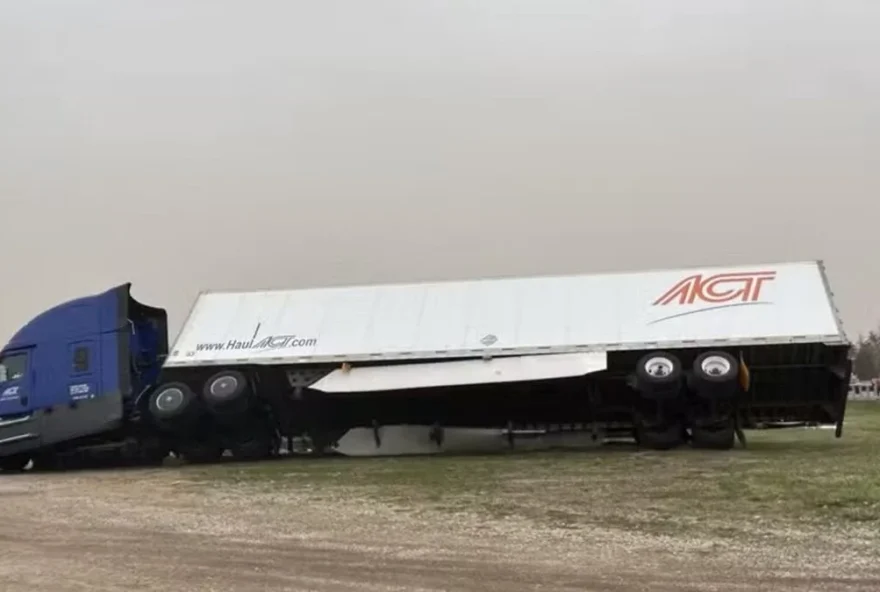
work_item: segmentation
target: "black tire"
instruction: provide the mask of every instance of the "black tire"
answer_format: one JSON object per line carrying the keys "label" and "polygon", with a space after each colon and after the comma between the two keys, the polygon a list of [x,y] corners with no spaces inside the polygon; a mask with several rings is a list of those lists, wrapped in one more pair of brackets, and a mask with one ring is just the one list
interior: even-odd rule
{"label": "black tire", "polygon": [[31,460],[30,456],[26,454],[17,454],[8,457],[0,458],[0,470],[4,473],[19,473],[24,471]]}
{"label": "black tire", "polygon": [[242,373],[235,370],[221,370],[210,377],[206,380],[202,390],[202,397],[206,404],[212,412],[222,414],[243,412],[248,408],[249,388],[247,377]]}
{"label": "black tire", "polygon": [[703,398],[732,398],[738,390],[739,364],[735,357],[725,352],[719,351],[708,351],[699,355],[694,362],[690,379],[690,388],[699,396]]}
{"label": "black tire", "polygon": [[680,394],[683,374],[680,360],[674,355],[667,352],[660,351],[649,353],[641,357],[637,363],[635,371],[635,387],[644,397],[652,399],[666,399],[677,398]]}
{"label": "black tire", "polygon": [[198,405],[197,397],[189,386],[181,382],[172,382],[161,385],[150,395],[148,406],[151,417],[160,423],[165,424],[183,420],[192,416]]}
{"label": "black tire", "polygon": [[676,421],[665,422],[661,424],[652,425],[645,422],[642,418],[636,417],[634,428],[636,442],[639,447],[654,450],[669,450],[675,448],[684,443],[684,430],[682,424]]}
{"label": "black tire", "polygon": [[733,448],[735,443],[735,427],[732,419],[730,419],[712,426],[694,426],[691,431],[691,443],[692,447],[698,449],[721,450],[728,450]]}

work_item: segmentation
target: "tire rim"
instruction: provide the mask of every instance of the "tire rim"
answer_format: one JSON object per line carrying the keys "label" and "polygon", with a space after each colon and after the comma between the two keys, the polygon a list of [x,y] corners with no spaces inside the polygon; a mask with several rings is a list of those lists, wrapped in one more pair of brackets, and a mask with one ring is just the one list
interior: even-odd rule
{"label": "tire rim", "polygon": [[220,399],[228,398],[234,394],[238,387],[239,381],[235,377],[230,375],[221,377],[213,381],[209,387],[209,392],[214,396]]}
{"label": "tire rim", "polygon": [[653,357],[646,361],[644,365],[644,368],[647,374],[654,377],[665,377],[670,375],[674,370],[674,363],[669,358],[663,357]]}
{"label": "tire rim", "polygon": [[711,355],[713,356],[708,356],[701,362],[700,367],[701,371],[706,375],[715,377],[722,376],[729,374],[732,368],[731,364],[725,357],[717,355]]}
{"label": "tire rim", "polygon": [[170,388],[161,392],[156,399],[156,407],[158,410],[167,412],[172,411],[180,407],[184,401],[184,395],[183,391],[177,388]]}

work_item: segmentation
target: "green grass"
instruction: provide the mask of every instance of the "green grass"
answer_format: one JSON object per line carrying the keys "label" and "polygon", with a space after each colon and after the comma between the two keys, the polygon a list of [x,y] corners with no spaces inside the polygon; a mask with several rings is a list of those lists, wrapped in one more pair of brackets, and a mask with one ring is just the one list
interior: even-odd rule
{"label": "green grass", "polygon": [[747,431],[749,448],[718,452],[683,449],[670,452],[647,452],[628,447],[573,452],[549,452],[477,456],[340,459],[296,459],[247,465],[233,465],[188,469],[187,473],[201,481],[233,482],[263,489],[305,491],[315,498],[336,499],[354,496],[407,507],[407,511],[475,511],[492,517],[517,516],[560,527],[592,524],[678,534],[684,530],[746,535],[753,529],[864,525],[880,531],[880,403],[850,402],[843,437],[835,440],[833,431],[801,428]]}

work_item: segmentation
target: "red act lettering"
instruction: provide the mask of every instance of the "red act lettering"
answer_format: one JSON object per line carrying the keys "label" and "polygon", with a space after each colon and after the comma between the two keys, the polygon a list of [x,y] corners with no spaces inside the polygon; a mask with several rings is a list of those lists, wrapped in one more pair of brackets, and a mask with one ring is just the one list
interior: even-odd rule
{"label": "red act lettering", "polygon": [[685,278],[676,284],[655,301],[653,305],[666,305],[674,303],[679,305],[692,304],[699,302],[714,304],[736,302],[754,302],[759,300],[764,283],[775,279],[776,271],[758,271],[754,272],[724,273],[707,276],[696,274]]}

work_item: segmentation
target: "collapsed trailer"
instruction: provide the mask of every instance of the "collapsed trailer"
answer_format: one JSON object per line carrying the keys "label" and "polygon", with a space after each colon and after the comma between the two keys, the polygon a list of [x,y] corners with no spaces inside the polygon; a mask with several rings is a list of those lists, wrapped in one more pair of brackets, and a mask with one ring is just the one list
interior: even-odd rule
{"label": "collapsed trailer", "polygon": [[841,436],[851,368],[850,347],[839,320],[822,261],[607,274],[515,278],[286,290],[199,293],[172,347],[168,345],[166,310],[136,302],[128,284],[58,305],[27,323],[0,352],[0,466],[15,471],[30,463],[51,465],[60,459],[105,453],[148,463],[161,461],[170,451],[192,462],[212,462],[225,453],[247,461],[295,450],[294,442],[307,442],[311,454],[345,450],[340,444],[353,434],[369,435],[368,449],[353,454],[383,454],[394,448],[385,437],[394,426],[407,428],[422,450],[453,449],[452,440],[475,430],[493,430],[501,439],[548,430],[579,431],[598,439],[610,434],[633,438],[642,448],[667,449],[682,445],[720,449],[732,448],[740,428],[771,420],[835,424]]}

